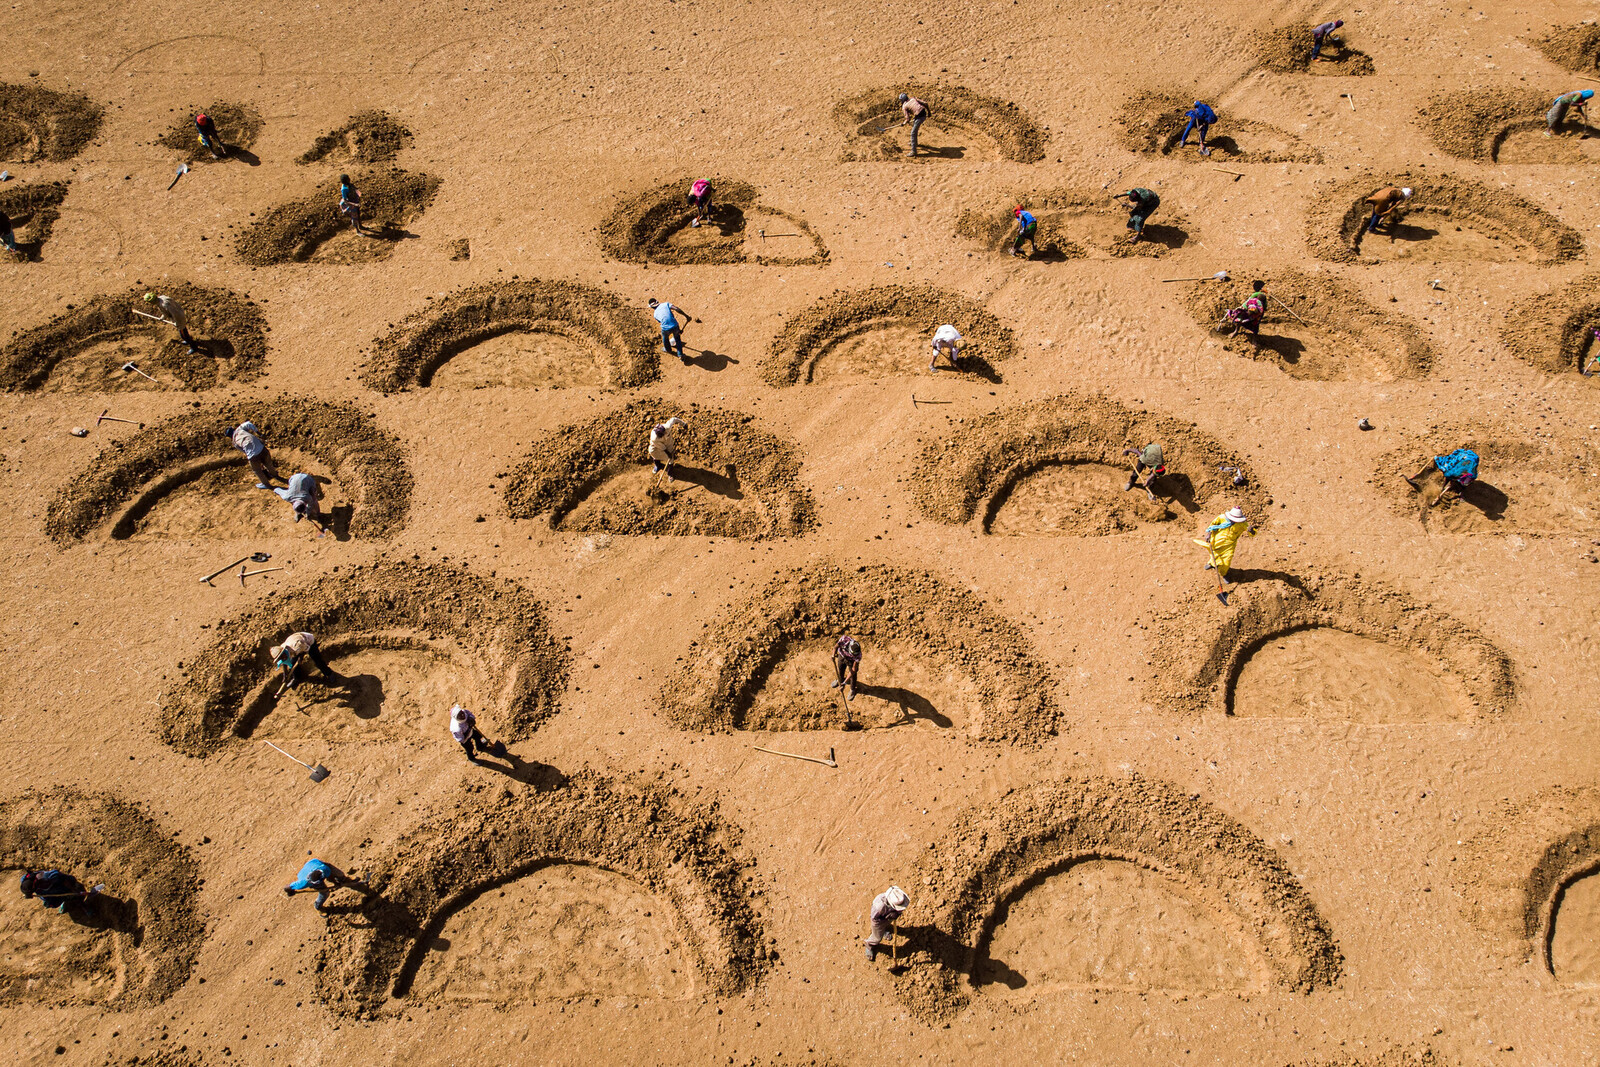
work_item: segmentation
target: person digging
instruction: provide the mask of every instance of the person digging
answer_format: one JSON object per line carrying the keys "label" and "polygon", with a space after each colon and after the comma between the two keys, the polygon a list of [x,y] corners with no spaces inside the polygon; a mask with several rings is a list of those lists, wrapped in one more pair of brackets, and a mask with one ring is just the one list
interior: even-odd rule
{"label": "person digging", "polygon": [[1149,216],[1159,207],[1160,198],[1154,191],[1141,187],[1136,187],[1124,193],[1115,195],[1114,199],[1127,201],[1129,216],[1126,227],[1133,232],[1128,244],[1136,244],[1142,239],[1144,226]]}
{"label": "person digging", "polygon": [[272,488],[272,492],[291,505],[296,523],[309,518],[317,528],[319,539],[329,532],[330,526],[320,507],[320,489],[314,476],[308,473],[302,472],[289,477],[286,488]]}
{"label": "person digging", "polygon": [[213,120],[210,116],[202,112],[194,116],[194,123],[198,132],[198,138],[202,146],[208,150],[214,159],[221,159],[227,156],[227,148],[220,136]]}
{"label": "person digging", "polygon": [[1018,227],[1018,232],[1010,250],[1010,255],[1014,257],[1021,255],[1021,249],[1024,242],[1029,243],[1032,247],[1031,255],[1037,255],[1039,250],[1036,239],[1038,224],[1036,217],[1019,205],[1013,211]]}
{"label": "person digging", "polygon": [[937,361],[941,354],[945,357],[951,369],[961,371],[961,352],[964,342],[962,337],[956,327],[950,324],[945,324],[938,327],[933,337],[931,344],[933,355],[928,368],[931,371],[938,371]]}
{"label": "person digging", "polygon": [[1167,472],[1160,443],[1150,443],[1142,449],[1126,448],[1123,455],[1136,457],[1124,491],[1130,491],[1137,485],[1143,488],[1152,502],[1157,500],[1152,488],[1154,480]]}
{"label": "person digging", "polygon": [[269,648],[274,668],[280,671],[285,681],[278,694],[292,690],[300,682],[299,669],[303,661],[308,658],[318,669],[324,680],[342,677],[330,668],[317,646],[315,637],[311,632],[295,632],[285,638],[283,644]]}
{"label": "person digging", "polygon": [[252,471],[258,479],[256,487],[260,489],[269,489],[271,481],[282,479],[258,429],[252,421],[245,421],[237,427],[224,430],[224,434],[244,455]]}
{"label": "person digging", "polygon": [[1413,196],[1413,190],[1408,187],[1390,187],[1381,188],[1363,202],[1372,205],[1372,213],[1366,228],[1368,232],[1376,232],[1380,221],[1389,222],[1389,229],[1392,235],[1394,223],[1398,221],[1398,208]]}
{"label": "person digging", "polygon": [[374,895],[374,891],[362,883],[353,875],[347,874],[325,861],[313,857],[299,870],[295,881],[284,887],[283,892],[291,897],[297,893],[308,890],[317,893],[313,906],[322,913],[329,895],[337,889],[348,887],[369,896]]}
{"label": "person digging", "polygon": [[1178,148],[1187,147],[1189,133],[1197,131],[1200,154],[1210,156],[1210,150],[1205,143],[1210,129],[1217,120],[1217,115],[1209,105],[1197,100],[1192,108],[1185,113],[1186,123],[1181,134]]}
{"label": "person digging", "polygon": [[1461,495],[1477,479],[1479,467],[1479,457],[1474,451],[1462,448],[1442,456],[1435,456],[1417,475],[1405,478],[1409,485],[1420,493],[1424,493],[1423,480],[1436,471],[1443,476],[1444,484],[1439,493],[1432,501],[1425,501],[1430,508],[1442,502],[1451,494]]}
{"label": "person digging", "polygon": [[476,726],[476,719],[472,712],[457,704],[450,709],[449,725],[452,737],[461,747],[469,761],[476,762],[475,746],[479,752],[503,757],[506,751],[503,742],[490,742]]}
{"label": "person digging", "polygon": [[686,196],[686,202],[695,214],[690,225],[697,228],[708,221],[712,203],[713,189],[708,179],[698,179],[692,183],[691,187]]}
{"label": "person digging", "polygon": [[1594,90],[1585,89],[1566,93],[1556,98],[1546,116],[1547,129],[1544,136],[1549,137],[1558,135],[1561,127],[1568,117],[1570,110],[1574,110],[1584,126],[1588,124],[1588,118],[1586,108],[1587,102],[1594,97]]}
{"label": "person digging", "polygon": [[1245,535],[1256,536],[1257,532],[1255,525],[1249,523],[1242,508],[1236,506],[1218,517],[1207,529],[1202,539],[1194,539],[1195,543],[1208,549],[1209,560],[1204,569],[1216,571],[1218,582],[1217,597],[1226,607],[1228,603],[1227,578],[1238,540]]}
{"label": "person digging", "polygon": [[904,116],[901,126],[909,125],[911,128],[908,154],[912,157],[916,157],[918,150],[918,140],[920,128],[931,113],[926,103],[905,93],[899,93],[898,101]]}
{"label": "person digging", "polygon": [[187,346],[188,354],[193,355],[199,351],[199,347],[187,328],[185,312],[181,305],[171,297],[153,292],[146,292],[143,296],[143,301],[160,309],[162,320],[175,327],[180,341]]}
{"label": "person digging", "polygon": [[676,415],[652,428],[648,443],[647,455],[652,463],[652,471],[657,477],[651,488],[652,493],[661,492],[660,477],[663,473],[668,482],[673,480],[672,468],[678,456],[678,433],[687,428],[686,422]]}
{"label": "person digging", "polygon": [[84,905],[98,892],[98,888],[85,888],[78,879],[71,875],[56,869],[33,870],[25,868],[20,880],[21,893],[26,900],[37,897],[42,905],[54,908],[63,915],[75,904]]}
{"label": "person digging", "polygon": [[892,886],[873,900],[869,913],[870,931],[865,944],[865,955],[869,962],[873,962],[885,936],[895,936],[897,923],[911,904],[908,896],[899,886]]}
{"label": "person digging", "polygon": [[1239,308],[1231,309],[1226,312],[1221,328],[1226,329],[1229,337],[1237,336],[1241,331],[1248,331],[1254,344],[1259,338],[1260,328],[1266,309],[1266,295],[1264,291],[1264,282],[1256,280],[1252,282],[1252,292]]}
{"label": "person digging", "polygon": [[1313,44],[1310,56],[1310,61],[1329,61],[1320,55],[1326,43],[1342,47],[1342,40],[1333,33],[1345,24],[1341,18],[1315,26],[1312,31]]}

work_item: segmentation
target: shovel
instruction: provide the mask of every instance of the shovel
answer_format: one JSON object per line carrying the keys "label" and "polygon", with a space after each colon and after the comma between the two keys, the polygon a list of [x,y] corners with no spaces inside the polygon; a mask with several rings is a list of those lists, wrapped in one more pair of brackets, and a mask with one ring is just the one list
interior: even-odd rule
{"label": "shovel", "polygon": [[263,563],[271,559],[271,554],[264,552],[256,552],[248,556],[235,561],[199,579],[200,582],[208,584],[216,577],[234,567],[247,562]]}
{"label": "shovel", "polygon": [[1228,271],[1224,270],[1215,273],[1214,275],[1198,277],[1188,277],[1168,279],[1161,279],[1162,283],[1200,281],[1229,281],[1229,276]]}
{"label": "shovel", "polygon": [[270,742],[263,740],[265,744],[309,770],[311,781],[319,783],[328,778],[331,772],[319,763],[315,765],[304,763]]}
{"label": "shovel", "polygon": [[897,976],[904,972],[904,968],[897,961],[898,937],[897,924],[891,924],[891,964],[889,968],[889,973]]}
{"label": "shovel", "polygon": [[171,183],[169,183],[168,191],[171,191],[181,177],[188,173],[189,169],[188,165],[185,163],[179,166]]}

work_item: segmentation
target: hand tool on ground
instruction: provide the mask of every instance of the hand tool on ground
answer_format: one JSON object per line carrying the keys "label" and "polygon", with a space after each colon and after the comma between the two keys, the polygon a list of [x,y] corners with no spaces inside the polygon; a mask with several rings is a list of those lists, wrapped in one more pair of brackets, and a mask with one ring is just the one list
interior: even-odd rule
{"label": "hand tool on ground", "polygon": [[911,396],[914,408],[921,404],[944,405],[952,404],[954,401],[921,399],[916,398],[913,392]]}
{"label": "hand tool on ground", "polygon": [[837,769],[838,763],[832,758],[834,749],[830,748],[830,757],[825,759],[795,754],[757,746],[751,746],[754,750],[820,764]]}
{"label": "hand tool on ground", "polygon": [[768,235],[763,228],[757,231],[763,240],[770,236],[775,238],[780,237],[797,237],[802,235],[795,233],[780,233]]}
{"label": "hand tool on ground", "polygon": [[[841,685],[838,691],[840,696],[843,709],[846,715],[846,721],[842,729],[847,732],[858,731],[864,729],[863,724],[854,721],[849,700],[844,691],[844,685]],[[853,693],[855,687],[853,683],[845,683],[850,685]]]}
{"label": "hand tool on ground", "polygon": [[1208,147],[1201,146],[1199,151],[1202,156],[1209,157],[1213,151]]}
{"label": "hand tool on ground", "polygon": [[159,381],[137,367],[133,360],[122,365],[121,369],[125,372],[129,372],[136,373],[160,385]]}
{"label": "hand tool on ground", "polygon": [[1355,107],[1353,99],[1353,93],[1344,93],[1340,95],[1345,97],[1349,103],[1351,111],[1355,111]]}
{"label": "hand tool on ground", "polygon": [[107,421],[115,421],[134,424],[143,429],[144,423],[117,417],[109,416],[109,407],[102,412],[96,421],[97,426],[100,422]]}
{"label": "hand tool on ground", "polygon": [[241,587],[245,586],[245,578],[263,573],[267,573],[285,569],[281,567],[275,568],[266,568],[253,571],[246,571],[245,566],[241,565],[238,574]]}
{"label": "hand tool on ground", "polygon": [[198,580],[208,585],[214,578],[227,571],[248,561],[260,563],[265,562],[271,558],[271,554],[266,552],[256,552],[232,562],[224,567],[204,576]]}
{"label": "hand tool on ground", "polygon": [[168,192],[176,185],[177,181],[189,171],[189,166],[185,163],[179,166],[171,183],[169,183]]}
{"label": "hand tool on ground", "polygon": [[1244,176],[1244,172],[1240,172],[1225,168],[1218,165],[1213,165],[1215,169],[1235,176],[1235,182]]}
{"label": "hand tool on ground", "polygon": [[1209,276],[1176,278],[1170,279],[1161,279],[1163,283],[1177,282],[1200,281],[1229,281],[1229,273],[1225,270],[1217,272],[1213,275]]}
{"label": "hand tool on ground", "polygon": [[1270,298],[1282,308],[1287,311],[1298,321],[1305,325],[1310,325],[1291,308],[1280,300],[1268,294]]}
{"label": "hand tool on ground", "polygon": [[319,763],[312,765],[299,760],[269,741],[262,740],[265,744],[309,770],[311,781],[319,783],[328,778],[331,772]]}

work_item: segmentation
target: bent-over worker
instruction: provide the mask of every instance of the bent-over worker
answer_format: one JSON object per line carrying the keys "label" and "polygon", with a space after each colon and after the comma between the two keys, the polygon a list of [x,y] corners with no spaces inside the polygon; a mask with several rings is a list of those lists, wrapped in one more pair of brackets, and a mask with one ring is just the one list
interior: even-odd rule
{"label": "bent-over worker", "polygon": [[652,473],[660,473],[664,471],[669,481],[673,479],[672,468],[678,454],[678,443],[677,436],[680,431],[687,428],[687,423],[676,415],[653,427],[649,439],[647,456],[652,462]]}
{"label": "bent-over worker", "polygon": [[926,103],[905,93],[898,95],[898,102],[905,117],[900,125],[911,125],[909,155],[915,157],[918,151],[918,138],[921,125],[932,114]]}
{"label": "bent-over worker", "polygon": [[1366,199],[1365,203],[1373,205],[1372,215],[1367,226],[1368,232],[1376,232],[1380,221],[1388,221],[1392,224],[1396,220],[1395,211],[1413,196],[1413,190],[1408,187],[1398,187],[1388,186],[1377,191]]}
{"label": "bent-over worker", "polygon": [[1125,227],[1134,231],[1129,243],[1136,243],[1141,240],[1145,223],[1148,218],[1160,205],[1160,198],[1154,191],[1141,187],[1137,187],[1115,197],[1127,201],[1129,217]]}
{"label": "bent-over worker", "polygon": [[[1136,457],[1124,491],[1132,490],[1137,484],[1142,487],[1151,501],[1157,500],[1152,489],[1153,480],[1167,472],[1160,443],[1151,442],[1142,449],[1126,448],[1123,455]],[[1144,476],[1141,482],[1140,475]]]}
{"label": "bent-over worker", "polygon": [[268,489],[270,481],[281,478],[258,429],[253,422],[247,420],[234,429],[224,431],[225,436],[244,454],[251,469],[258,479],[257,488]]}
{"label": "bent-over worker", "polygon": [[1245,535],[1254,536],[1258,533],[1254,524],[1249,524],[1243,509],[1237,506],[1218,516],[1207,529],[1203,539],[1194,539],[1196,543],[1208,549],[1209,560],[1204,569],[1216,571],[1218,580],[1217,598],[1227,605],[1226,580],[1239,538]]}
{"label": "bent-over worker", "polygon": [[1579,118],[1587,124],[1586,104],[1594,95],[1594,90],[1585,89],[1566,93],[1556,98],[1546,117],[1547,128],[1545,136],[1553,136],[1559,133],[1559,128],[1568,116],[1569,109],[1575,109]]}
{"label": "bent-over worker", "polygon": [[468,760],[476,761],[475,744],[478,751],[487,753],[504,747],[488,740],[477,727],[474,714],[457,703],[451,707],[449,721],[451,736],[461,746]]}
{"label": "bent-over worker", "polygon": [[370,896],[371,891],[363,886],[354,876],[346,874],[325,861],[313,858],[300,869],[294,882],[284,887],[284,894],[291,897],[298,892],[309,890],[316,892],[314,905],[318,911],[322,911],[329,896],[336,889],[348,887]]}
{"label": "bent-over worker", "polygon": [[85,888],[74,876],[56,869],[33,870],[25,868],[20,880],[20,888],[24,898],[38,897],[42,905],[56,908],[59,913],[66,913],[70,905],[86,903],[96,890]]}
{"label": "bent-over worker", "polygon": [[862,647],[856,639],[849,635],[843,635],[837,639],[833,654],[833,663],[836,679],[829,688],[835,689],[846,687],[846,700],[854,700],[859,685],[858,676],[862,658]]}
{"label": "bent-over worker", "polygon": [[965,342],[956,327],[950,324],[945,324],[938,327],[934,334],[931,344],[933,355],[929,365],[929,371],[938,370],[936,364],[940,354],[944,355],[952,369],[961,370],[961,351]]}
{"label": "bent-over worker", "polygon": [[1342,19],[1336,19],[1319,25],[1313,28],[1313,45],[1310,57],[1312,61],[1322,60],[1320,53],[1334,31],[1342,27],[1344,23]]}
{"label": "bent-over worker", "polygon": [[1435,470],[1444,476],[1444,485],[1437,497],[1427,504],[1431,507],[1443,501],[1452,491],[1458,495],[1464,492],[1478,476],[1479,458],[1476,452],[1465,448],[1460,448],[1445,455],[1433,457],[1428,464],[1414,476],[1405,479],[1415,490],[1422,491],[1421,481]]}
{"label": "bent-over worker", "polygon": [[284,691],[295,688],[299,681],[299,667],[304,659],[309,658],[325,679],[339,677],[328,665],[317,646],[315,635],[301,630],[286,637],[281,645],[270,647],[269,654],[273,660],[274,668],[280,670],[287,681]]}
{"label": "bent-over worker", "polygon": [[319,503],[321,492],[315,477],[309,473],[301,472],[289,477],[286,488],[272,488],[273,492],[292,506],[295,523],[308,517],[319,529],[319,537],[328,533],[328,523],[321,510]]}
{"label": "bent-over worker", "polygon": [[906,893],[899,886],[892,886],[873,900],[869,914],[870,930],[865,949],[867,959],[872,962],[884,937],[889,934],[898,920],[909,907],[910,901]]}
{"label": "bent-over worker", "polygon": [[175,327],[179,338],[188,348],[188,354],[195,354],[199,350],[195,341],[187,329],[185,312],[181,305],[171,297],[153,292],[147,292],[142,296],[145,303],[155,305],[160,311],[164,320]]}

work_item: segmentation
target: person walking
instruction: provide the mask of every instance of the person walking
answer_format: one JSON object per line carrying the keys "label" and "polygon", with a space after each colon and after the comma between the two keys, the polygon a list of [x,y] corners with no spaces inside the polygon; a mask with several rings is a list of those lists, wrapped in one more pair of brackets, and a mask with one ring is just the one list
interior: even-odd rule
{"label": "person walking", "polygon": [[1113,199],[1126,199],[1129,212],[1129,217],[1125,227],[1134,231],[1129,243],[1137,243],[1141,240],[1145,223],[1148,218],[1160,205],[1160,198],[1154,191],[1141,187],[1137,187],[1118,195]]}
{"label": "person walking", "polygon": [[653,427],[649,438],[647,454],[652,463],[652,473],[657,474],[665,473],[667,480],[673,480],[672,467],[676,460],[678,452],[677,436],[680,431],[687,428],[687,423],[678,416],[674,416]]}
{"label": "person walking", "polygon": [[142,296],[145,303],[154,305],[159,309],[164,320],[175,327],[179,338],[188,347],[188,354],[194,354],[200,350],[187,328],[185,310],[171,297],[153,292],[147,292]]}
{"label": "person walking", "polygon": [[292,690],[299,684],[299,666],[307,657],[316,666],[324,679],[341,677],[329,667],[317,646],[315,636],[309,632],[301,631],[288,635],[281,645],[270,647],[269,654],[273,660],[274,668],[280,670],[287,682],[282,691]]}
{"label": "person walking", "polygon": [[862,647],[856,639],[849,635],[843,635],[837,640],[833,654],[833,663],[836,679],[829,688],[835,689],[846,687],[846,699],[853,701],[858,690],[858,676],[862,658]]}
{"label": "person walking", "polygon": [[929,365],[929,371],[938,370],[936,363],[940,355],[944,355],[951,368],[958,371],[962,370],[961,363],[961,351],[965,342],[956,327],[950,324],[945,324],[938,327],[933,336],[931,344],[933,355]]}
{"label": "person walking", "polygon": [[224,431],[224,435],[244,454],[251,469],[258,479],[257,488],[268,489],[272,480],[282,480],[258,429],[253,422],[245,421],[235,428]]}
{"label": "person walking", "polygon": [[372,891],[352,875],[347,874],[325,861],[313,857],[300,869],[294,882],[284,887],[283,892],[290,897],[307,889],[316,893],[314,905],[319,912],[324,911],[326,902],[330,894],[337,889],[349,887],[370,897]]}
{"label": "person walking", "polygon": [[1192,108],[1185,113],[1186,123],[1183,129],[1178,147],[1182,148],[1187,146],[1187,138],[1192,131],[1197,131],[1199,148],[1202,155],[1209,155],[1211,150],[1205,145],[1210,127],[1217,121],[1217,115],[1209,105],[1197,100]]}
{"label": "person walking", "polygon": [[677,316],[681,314],[685,320],[692,321],[692,314],[668,301],[660,301],[652,297],[647,303],[660,328],[664,350],[669,354],[675,353],[685,365],[689,362],[685,354],[681,334],[682,324]]}
{"label": "person walking", "polygon": [[1373,206],[1372,213],[1366,228],[1368,232],[1376,232],[1380,221],[1389,221],[1392,226],[1397,217],[1395,213],[1398,208],[1412,197],[1414,191],[1408,187],[1397,187],[1389,186],[1379,190],[1367,198],[1364,202]]}
{"label": "person walking", "polygon": [[920,128],[931,112],[926,103],[903,92],[897,97],[904,116],[901,126],[911,126],[909,155],[914,158],[918,152],[918,140]]}
{"label": "person walking", "polygon": [[1560,132],[1559,128],[1567,118],[1570,109],[1575,109],[1579,118],[1587,125],[1586,103],[1594,96],[1594,90],[1585,89],[1566,93],[1556,98],[1546,116],[1547,130],[1545,136],[1555,136]]}
{"label": "person walking", "polygon": [[194,122],[198,131],[200,143],[211,153],[214,159],[224,158],[227,154],[227,149],[220,137],[213,120],[210,116],[202,112],[195,115]]}
{"label": "person walking", "polygon": [[8,251],[15,254],[23,253],[16,241],[11,218],[4,212],[0,210],[0,244]]}
{"label": "person walking", "polygon": [[[1157,500],[1152,489],[1153,480],[1167,473],[1162,450],[1159,443],[1149,443],[1142,449],[1126,448],[1123,455],[1136,457],[1124,491],[1132,490],[1137,484],[1142,487],[1151,501]],[[1141,483],[1140,475],[1144,476]]]}
{"label": "person walking", "polygon": [[1017,221],[1018,231],[1009,254],[1014,257],[1020,255],[1022,245],[1025,241],[1032,245],[1032,254],[1036,255],[1038,251],[1038,246],[1036,241],[1037,219],[1019,204],[1014,210],[1014,217]]}
{"label": "person walking", "polygon": [[898,886],[892,886],[874,899],[869,912],[870,932],[865,944],[865,953],[869,962],[874,961],[879,947],[885,937],[891,934],[899,919],[911,905],[908,895]]}
{"label": "person walking", "polygon": [[72,904],[85,904],[99,890],[84,887],[78,879],[71,875],[56,869],[35,870],[24,867],[20,880],[20,890],[25,900],[37,897],[42,905],[54,908],[64,915]]}
{"label": "person walking", "polygon": [[1461,495],[1477,479],[1480,460],[1476,452],[1469,449],[1459,448],[1445,455],[1433,457],[1425,467],[1415,475],[1404,479],[1420,493],[1424,491],[1422,481],[1435,471],[1443,475],[1444,483],[1438,495],[1426,504],[1430,507],[1440,504],[1451,492]]}
{"label": "person walking", "polygon": [[490,742],[477,727],[474,714],[460,705],[455,703],[450,710],[449,721],[451,736],[462,748],[469,761],[476,762],[475,744],[478,752],[499,754],[504,752],[504,746],[497,742]]}
{"label": "person walking", "polygon": [[695,214],[691,223],[692,227],[698,227],[704,222],[708,220],[712,202],[713,191],[711,183],[706,179],[699,179],[694,182],[686,195],[686,201],[693,209]]}
{"label": "person walking", "polygon": [[339,179],[340,184],[337,211],[347,219],[358,234],[367,235],[361,223],[361,196],[347,174],[340,174]]}
{"label": "person walking", "polygon": [[1244,535],[1255,536],[1257,532],[1255,525],[1249,523],[1242,508],[1236,506],[1218,517],[1207,529],[1203,539],[1194,539],[1195,543],[1208,549],[1209,560],[1204,569],[1216,571],[1218,580],[1217,598],[1227,606],[1226,580],[1239,538]]}
{"label": "person walking", "polygon": [[302,472],[289,477],[286,488],[273,487],[272,491],[291,506],[296,524],[303,519],[310,519],[319,529],[318,537],[325,536],[329,529],[329,524],[320,507],[320,489],[315,477],[308,473]]}
{"label": "person walking", "polygon": [[1342,18],[1321,24],[1313,28],[1313,45],[1310,57],[1312,61],[1324,61],[1320,54],[1325,44],[1334,31],[1342,27],[1344,23]]}

